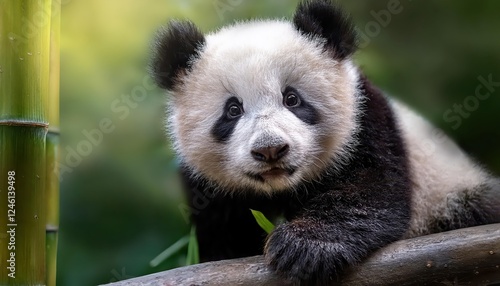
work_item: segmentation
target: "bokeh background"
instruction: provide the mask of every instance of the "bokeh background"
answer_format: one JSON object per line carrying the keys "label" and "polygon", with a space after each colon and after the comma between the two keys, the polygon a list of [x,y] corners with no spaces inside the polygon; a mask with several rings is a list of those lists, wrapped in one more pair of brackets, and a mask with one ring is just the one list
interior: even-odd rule
{"label": "bokeh background", "polygon": [[[180,188],[176,171],[176,164],[164,126],[166,97],[161,90],[151,86],[152,82],[147,73],[151,42],[157,28],[172,18],[190,19],[206,33],[236,20],[266,17],[290,18],[298,0],[147,0],[65,0],[62,7],[61,104],[62,155],[61,170],[61,218],[58,263],[58,285],[94,285],[125,279],[184,265],[186,249],[156,267],[150,267],[148,262],[190,230],[179,208],[184,198]],[[473,103],[480,76],[500,83],[500,1],[427,1],[395,0],[365,1],[339,0],[353,16],[361,32],[368,37],[362,40],[363,47],[356,55],[356,60],[371,80],[388,93],[413,107],[455,139],[460,145],[494,173],[500,176],[500,84],[491,88],[491,97],[479,102],[458,127],[444,119],[443,115],[456,104]],[[398,13],[384,18],[381,11],[398,4]],[[97,134],[99,126],[108,133]],[[132,99],[132,94],[141,100]]]}

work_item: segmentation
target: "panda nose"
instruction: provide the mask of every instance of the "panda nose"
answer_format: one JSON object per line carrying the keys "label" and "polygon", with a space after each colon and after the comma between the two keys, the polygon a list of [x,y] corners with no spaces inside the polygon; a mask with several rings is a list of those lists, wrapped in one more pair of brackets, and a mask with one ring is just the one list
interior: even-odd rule
{"label": "panda nose", "polygon": [[251,152],[253,158],[258,161],[267,162],[273,162],[278,160],[285,156],[289,151],[289,145],[287,144],[281,144],[279,145],[253,149]]}

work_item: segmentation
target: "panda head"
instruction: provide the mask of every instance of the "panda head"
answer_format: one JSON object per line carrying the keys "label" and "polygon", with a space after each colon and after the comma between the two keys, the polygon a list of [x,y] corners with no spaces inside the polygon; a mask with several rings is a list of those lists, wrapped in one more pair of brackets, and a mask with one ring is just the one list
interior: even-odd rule
{"label": "panda head", "polygon": [[177,153],[183,165],[189,167],[194,175],[202,177],[229,192],[249,191],[266,194],[295,188],[303,182],[315,180],[325,172],[337,169],[348,159],[350,147],[355,141],[356,120],[359,101],[357,94],[358,75],[350,59],[356,48],[353,26],[339,8],[325,0],[319,0],[300,3],[292,22],[281,20],[253,21],[237,23],[204,36],[191,22],[172,22],[158,34],[151,70],[158,85],[169,91],[172,96],[169,103],[168,126]]}

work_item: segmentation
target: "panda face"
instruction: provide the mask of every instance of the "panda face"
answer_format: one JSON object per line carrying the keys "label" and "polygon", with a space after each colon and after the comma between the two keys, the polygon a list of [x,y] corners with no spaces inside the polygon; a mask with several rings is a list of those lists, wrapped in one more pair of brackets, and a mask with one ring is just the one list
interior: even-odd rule
{"label": "panda face", "polygon": [[357,72],[349,59],[337,60],[326,51],[322,40],[303,35],[290,23],[282,21],[261,21],[236,24],[206,36],[206,40],[190,70],[183,73],[177,87],[173,90],[168,123],[176,151],[185,165],[191,167],[194,174],[202,176],[224,188],[236,192],[246,190],[263,193],[292,189],[302,182],[316,179],[329,166],[339,166],[347,161],[350,145],[355,144],[355,136],[358,100],[356,88]]}

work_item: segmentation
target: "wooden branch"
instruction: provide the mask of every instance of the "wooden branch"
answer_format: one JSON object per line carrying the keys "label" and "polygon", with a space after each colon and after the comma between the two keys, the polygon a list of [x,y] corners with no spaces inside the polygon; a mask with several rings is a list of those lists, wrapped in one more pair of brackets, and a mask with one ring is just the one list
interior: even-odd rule
{"label": "wooden branch", "polygon": [[[473,285],[492,285],[500,282],[500,223],[469,228],[398,241],[378,251],[372,255],[361,264],[348,271],[341,284],[346,285]],[[127,280],[109,284],[107,286],[126,286],[139,285],[143,286],[164,285],[290,285],[281,280],[268,269],[262,256],[204,263],[170,270]]]}

